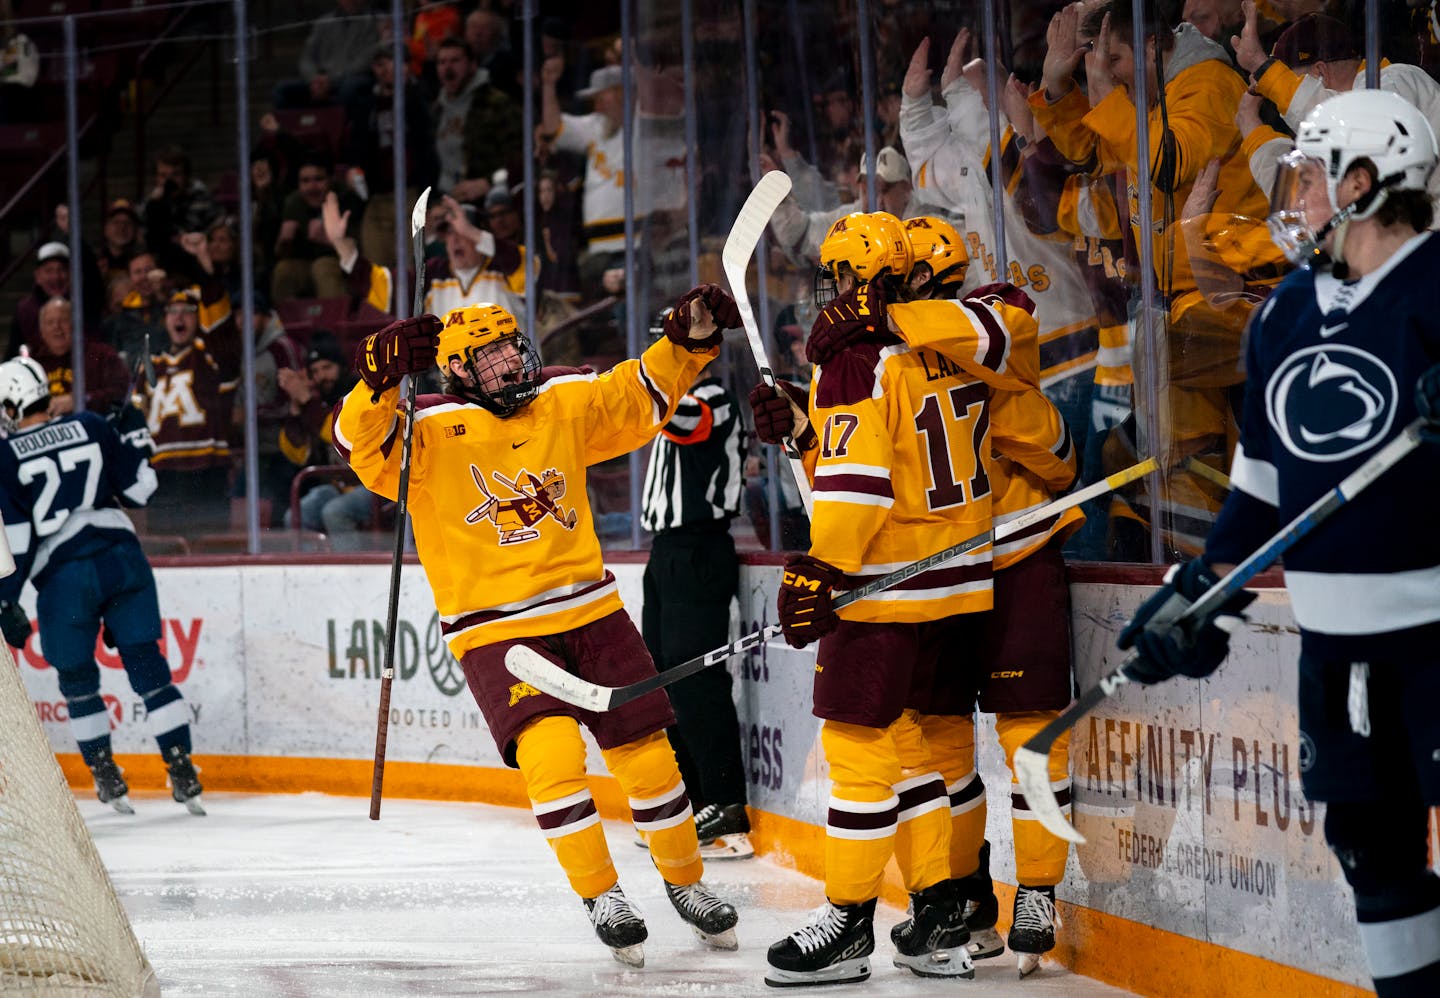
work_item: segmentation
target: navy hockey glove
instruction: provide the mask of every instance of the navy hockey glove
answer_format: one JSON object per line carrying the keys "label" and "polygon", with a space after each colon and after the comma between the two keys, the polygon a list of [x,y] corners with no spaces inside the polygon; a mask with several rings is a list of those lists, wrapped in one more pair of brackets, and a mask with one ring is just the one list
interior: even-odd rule
{"label": "navy hockey glove", "polygon": [[807,451],[819,442],[807,414],[808,395],[803,388],[778,378],[774,389],[763,382],[754,386],[749,394],[749,401],[753,411],[757,437],[764,443],[780,444],[786,436],[792,437],[799,451]]}
{"label": "navy hockey glove", "polygon": [[378,394],[398,385],[404,375],[426,370],[436,362],[441,322],[435,315],[426,314],[397,321],[370,335],[362,342],[356,361],[357,372],[368,387]]}
{"label": "navy hockey glove", "polygon": [[867,282],[836,298],[819,313],[806,342],[806,357],[814,364],[824,364],[857,343],[891,339],[885,319],[885,302],[882,286],[877,282]]}
{"label": "navy hockey glove", "polygon": [[31,631],[30,620],[21,606],[16,602],[4,601],[0,603],[0,630],[8,644],[15,648],[22,648],[30,637]]}
{"label": "navy hockey glove", "polygon": [[1125,670],[1132,681],[1148,685],[1179,675],[1202,678],[1213,673],[1227,655],[1230,636],[1245,620],[1243,611],[1256,597],[1255,593],[1241,590],[1211,613],[1181,622],[1175,619],[1220,580],[1202,559],[1196,558],[1182,565],[1173,565],[1165,576],[1165,585],[1139,608],[1131,621],[1120,633],[1117,644],[1120,649],[1135,648],[1140,657]]}
{"label": "navy hockey glove", "polygon": [[843,576],[839,569],[809,555],[794,555],[787,560],[777,600],[778,617],[786,641],[791,647],[802,648],[834,631],[840,622],[833,607],[832,590]]}
{"label": "navy hockey glove", "polygon": [[1422,438],[1431,443],[1440,443],[1440,363],[1423,372],[1416,386],[1416,402],[1419,415],[1427,422],[1421,431]]}

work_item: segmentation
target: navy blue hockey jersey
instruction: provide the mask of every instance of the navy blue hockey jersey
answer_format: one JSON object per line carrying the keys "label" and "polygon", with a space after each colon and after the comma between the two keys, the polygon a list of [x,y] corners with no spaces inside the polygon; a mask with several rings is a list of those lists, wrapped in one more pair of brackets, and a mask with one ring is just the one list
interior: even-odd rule
{"label": "navy blue hockey jersey", "polygon": [[128,432],[124,440],[105,418],[90,411],[66,416],[13,433],[0,442],[0,514],[18,570],[0,581],[0,600],[15,601],[26,579],[33,575],[39,583],[49,565],[95,554],[122,539],[134,539],[133,525],[119,506],[143,506],[156,489],[156,478],[147,461],[149,442],[146,433]]}
{"label": "navy blue hockey jersey", "polygon": [[[1243,427],[1231,474],[1234,487],[1206,544],[1207,562],[1237,562],[1381,448],[1416,417],[1415,385],[1422,372],[1440,362],[1440,237],[1426,232],[1405,243],[1382,267],[1358,280],[1342,282],[1327,272],[1299,271],[1287,277],[1262,307],[1250,327]],[[1285,576],[1305,650],[1320,657],[1365,661],[1433,655],[1440,632],[1440,531],[1435,527],[1434,508],[1440,489],[1440,447],[1424,444],[1285,554]]]}

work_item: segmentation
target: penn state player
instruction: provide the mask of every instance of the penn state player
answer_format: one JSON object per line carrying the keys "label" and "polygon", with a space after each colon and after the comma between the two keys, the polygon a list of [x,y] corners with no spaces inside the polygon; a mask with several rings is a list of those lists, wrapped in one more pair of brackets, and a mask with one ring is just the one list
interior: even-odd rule
{"label": "penn state player", "polygon": [[0,412],[9,435],[0,445],[0,512],[18,569],[0,581],[0,631],[12,646],[23,647],[31,634],[30,620],[17,602],[27,577],[37,589],[37,618],[45,656],[56,669],[77,744],[94,777],[98,798],[122,813],[132,813],[126,781],[112,754],[108,713],[102,698],[94,647],[103,623],[121,658],[131,686],[141,698],[168,772],[173,798],[196,814],[205,814],[200,802],[201,786],[191,758],[190,712],[158,646],[161,629],[155,580],[130,521],[119,506],[144,506],[156,488],[156,477],[148,463],[150,440],[137,411],[122,415],[115,425],[91,411],[51,418],[49,381],[39,362],[21,356],[0,365]]}
{"label": "penn state player", "polygon": [[1162,590],[1141,607],[1118,641],[1141,652],[1130,678],[1148,684],[1177,674],[1205,677],[1225,658],[1229,633],[1254,594],[1241,593],[1192,631],[1149,621],[1169,599],[1189,604],[1235,564],[1399,433],[1417,414],[1428,418],[1428,444],[1396,466],[1338,514],[1345,522],[1324,527],[1286,553],[1286,582],[1301,635],[1298,699],[1303,788],[1308,798],[1326,802],[1325,834],[1354,893],[1361,938],[1376,990],[1381,997],[1440,994],[1440,882],[1426,860],[1427,806],[1440,805],[1440,532],[1434,528],[1434,501],[1440,482],[1440,286],[1440,238],[1428,230],[1434,219],[1425,184],[1437,161],[1437,141],[1425,117],[1396,93],[1358,89],[1318,104],[1301,125],[1294,150],[1283,160],[1271,206],[1271,232],[1293,262],[1308,265],[1287,277],[1260,310],[1249,332],[1243,431],[1231,474],[1233,487],[1200,558],[1172,569]]}

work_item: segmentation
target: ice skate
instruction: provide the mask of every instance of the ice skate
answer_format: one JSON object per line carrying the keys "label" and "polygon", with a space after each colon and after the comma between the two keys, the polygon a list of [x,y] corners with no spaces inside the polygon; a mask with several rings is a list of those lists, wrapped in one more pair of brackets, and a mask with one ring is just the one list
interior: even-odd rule
{"label": "ice skate", "polygon": [[964,920],[964,902],[957,880],[946,880],[911,895],[911,917],[892,928],[891,939],[896,951],[892,962],[897,968],[909,970],[917,976],[943,978],[973,978],[975,973],[973,962],[967,949],[970,936]]}
{"label": "ice skate", "polygon": [[615,959],[625,965],[638,968],[644,965],[643,943],[648,937],[648,931],[644,921],[617,884],[597,897],[582,899],[599,940],[610,948]]}
{"label": "ice skate", "polygon": [[95,784],[97,796],[100,802],[109,804],[119,813],[133,816],[135,812],[128,799],[128,786],[118,765],[115,761],[111,749],[99,749],[95,754],[95,761],[90,767]]}
{"label": "ice skate", "polygon": [[814,911],[806,925],[770,947],[767,957],[770,968],[765,977],[765,984],[775,987],[790,987],[859,982],[870,978],[870,955],[874,949],[873,919],[876,902],[872,899],[861,904],[837,906],[828,901]]}
{"label": "ice skate", "polygon": [[751,858],[756,853],[748,837],[750,827],[745,804],[732,804],[726,805],[708,804],[695,815],[696,832],[700,843],[700,851],[703,861]]}
{"label": "ice skate", "polygon": [[184,804],[191,814],[202,816],[206,814],[200,800],[200,795],[203,789],[198,778],[198,773],[189,754],[177,746],[173,746],[163,754],[168,771],[168,780],[174,801]]}
{"label": "ice skate", "polygon": [[1061,922],[1055,908],[1053,887],[1028,888],[1022,885],[1017,888],[1012,926],[1008,940],[1009,948],[1017,955],[1019,974],[1022,978],[1035,971],[1040,963],[1041,955],[1053,949],[1056,943],[1054,930]]}
{"label": "ice skate", "polygon": [[981,847],[979,868],[975,873],[957,880],[961,894],[965,901],[965,922],[970,934],[967,950],[972,960],[983,960],[1003,955],[1006,944],[995,928],[998,917],[998,900],[995,896],[989,870],[990,845],[987,840]]}
{"label": "ice skate", "polygon": [[734,929],[738,921],[738,915],[734,907],[718,898],[700,881],[687,885],[675,885],[665,882],[666,894],[675,910],[690,927],[700,941],[711,948],[732,951],[739,948]]}

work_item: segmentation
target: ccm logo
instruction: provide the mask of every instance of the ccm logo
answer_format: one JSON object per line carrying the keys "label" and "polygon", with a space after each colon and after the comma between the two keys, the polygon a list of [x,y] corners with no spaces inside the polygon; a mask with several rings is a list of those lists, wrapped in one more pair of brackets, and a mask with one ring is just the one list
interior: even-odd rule
{"label": "ccm logo", "polygon": [[990,673],[990,678],[995,679],[1017,679],[1022,677],[1024,673],[1023,670],[1001,670]]}

